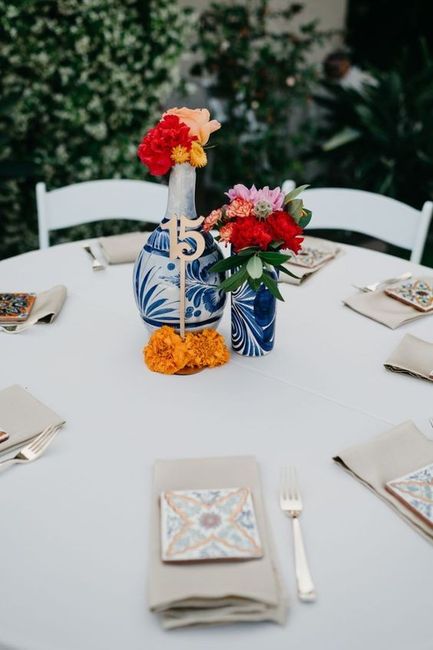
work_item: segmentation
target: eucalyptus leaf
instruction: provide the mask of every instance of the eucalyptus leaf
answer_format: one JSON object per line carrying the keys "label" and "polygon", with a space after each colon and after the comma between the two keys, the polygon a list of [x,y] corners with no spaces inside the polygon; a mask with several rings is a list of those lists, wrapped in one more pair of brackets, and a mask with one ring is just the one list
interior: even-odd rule
{"label": "eucalyptus leaf", "polygon": [[305,184],[307,185],[302,185],[298,187],[296,187],[285,196],[284,204],[287,204],[298,196],[306,189],[311,185]]}
{"label": "eucalyptus leaf", "polygon": [[304,207],[303,212],[305,213],[300,219],[298,223],[302,228],[306,228],[306,226],[310,223],[312,216],[312,212]]}
{"label": "eucalyptus leaf", "polygon": [[263,263],[259,256],[255,255],[250,258],[246,266],[247,274],[253,279],[257,279],[261,277],[263,272]]}
{"label": "eucalyptus leaf", "polygon": [[303,203],[302,199],[295,199],[291,201],[290,201],[288,205],[287,206],[288,211],[295,221],[300,221],[298,220],[302,217]]}

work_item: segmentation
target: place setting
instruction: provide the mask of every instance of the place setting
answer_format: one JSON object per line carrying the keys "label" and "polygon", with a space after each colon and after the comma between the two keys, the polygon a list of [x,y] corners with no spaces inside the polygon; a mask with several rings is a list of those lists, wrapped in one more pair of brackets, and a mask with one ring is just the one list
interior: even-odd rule
{"label": "place setting", "polygon": [[284,283],[299,285],[326,266],[332,261],[343,254],[342,248],[333,242],[310,236],[305,236],[303,242],[302,249],[287,262],[283,265],[294,275],[290,276],[282,273],[278,281]]}
{"label": "place setting", "polygon": [[429,418],[427,426],[432,435],[428,439],[412,421],[407,421],[382,433],[371,440],[349,448],[339,453],[334,457],[334,461],[374,493],[396,512],[407,523],[432,544],[433,540],[433,418]]}
{"label": "place setting", "polygon": [[30,394],[27,390],[18,385],[12,385],[0,391],[0,472],[16,464],[25,464],[35,461],[42,456],[54,440],[58,432],[65,425],[65,420]]}
{"label": "place setting", "polygon": [[414,277],[411,273],[407,272],[399,276],[379,281],[370,285],[358,287],[357,293],[343,300],[344,304],[355,311],[392,329],[397,328],[425,317],[433,313],[433,276]]}
{"label": "place setting", "polygon": [[118,235],[107,236],[98,238],[96,242],[84,245],[83,249],[86,253],[92,264],[92,269],[95,271],[105,270],[110,265],[114,265],[134,263],[139,253],[149,237],[150,232],[132,232]]}
{"label": "place setting", "polygon": [[[262,491],[259,466],[255,458],[251,456],[172,460],[160,460],[155,463],[153,476],[150,555],[149,562],[149,608],[158,615],[165,629],[235,623],[268,621],[284,625],[287,619],[288,597],[284,586]],[[293,520],[293,549],[299,601],[313,603],[316,599],[316,593],[309,569],[299,521],[303,506],[296,472],[293,467],[284,467],[281,472],[280,491],[281,514]]]}
{"label": "place setting", "polygon": [[7,333],[19,333],[30,328],[37,323],[42,324],[51,324],[56,320],[62,309],[67,296],[66,286],[58,285],[49,290],[38,293],[12,292],[6,292],[0,293],[0,331]]}

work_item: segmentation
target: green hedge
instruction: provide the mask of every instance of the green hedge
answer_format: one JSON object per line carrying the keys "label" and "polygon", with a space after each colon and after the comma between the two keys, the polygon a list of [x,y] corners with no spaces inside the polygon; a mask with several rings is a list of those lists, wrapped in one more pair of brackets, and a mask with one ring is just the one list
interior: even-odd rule
{"label": "green hedge", "polygon": [[179,57],[185,46],[189,12],[170,0],[14,0],[0,0],[0,70],[0,143],[0,258],[37,247],[37,223],[34,190],[36,180],[45,180],[49,189],[84,180],[115,177],[142,178],[145,172],[136,159],[135,150],[142,133],[157,117],[161,104],[175,84]]}

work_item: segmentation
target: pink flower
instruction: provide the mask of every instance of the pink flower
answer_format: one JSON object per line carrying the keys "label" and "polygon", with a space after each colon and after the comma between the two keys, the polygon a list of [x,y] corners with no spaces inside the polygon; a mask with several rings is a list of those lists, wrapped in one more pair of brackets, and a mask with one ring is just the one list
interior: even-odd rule
{"label": "pink flower", "polygon": [[272,208],[272,212],[281,210],[283,206],[284,202],[285,194],[281,190],[279,186],[271,190],[267,185],[265,187],[256,191],[256,195],[254,199],[253,199],[255,204],[259,201],[265,201],[271,204]]}
{"label": "pink flower", "polygon": [[242,184],[237,184],[225,194],[230,198],[231,201],[237,198],[250,201],[255,201],[257,191],[254,185],[249,189],[244,185]]}
{"label": "pink flower", "polygon": [[222,216],[222,210],[220,209],[215,209],[206,217],[203,223],[203,229],[205,232],[209,232],[216,224],[221,218]]}

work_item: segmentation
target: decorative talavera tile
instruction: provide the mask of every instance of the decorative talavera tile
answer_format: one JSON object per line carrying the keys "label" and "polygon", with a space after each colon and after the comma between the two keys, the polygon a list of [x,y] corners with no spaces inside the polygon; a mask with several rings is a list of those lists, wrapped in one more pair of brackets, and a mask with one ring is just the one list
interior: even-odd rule
{"label": "decorative talavera tile", "polygon": [[325,248],[321,249],[310,246],[304,246],[301,251],[300,251],[289,260],[289,263],[295,265],[312,269],[335,257],[335,252]]}
{"label": "decorative talavera tile", "polygon": [[426,466],[397,479],[391,481],[386,484],[386,487],[391,493],[433,527],[433,464]]}
{"label": "decorative talavera tile", "polygon": [[257,558],[263,556],[251,494],[249,488],[226,488],[218,489],[168,491],[161,494],[161,541],[163,561],[178,561]]}
{"label": "decorative talavera tile", "polygon": [[420,279],[413,281],[407,281],[385,290],[387,295],[413,307],[420,311],[433,311],[433,287],[426,281]]}

